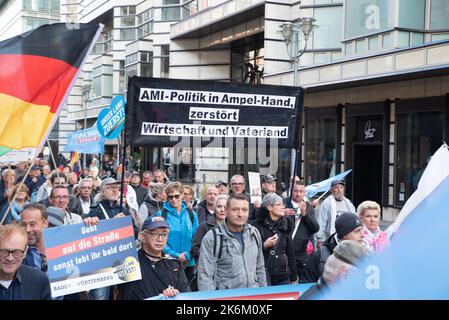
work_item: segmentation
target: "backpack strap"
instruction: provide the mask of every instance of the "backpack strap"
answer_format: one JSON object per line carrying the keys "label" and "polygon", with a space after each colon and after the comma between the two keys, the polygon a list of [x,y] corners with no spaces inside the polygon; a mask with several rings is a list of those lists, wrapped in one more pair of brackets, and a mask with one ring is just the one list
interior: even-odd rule
{"label": "backpack strap", "polygon": [[189,215],[190,221],[191,219],[192,227],[194,223],[193,211],[189,208],[187,208],[187,210]]}
{"label": "backpack strap", "polygon": [[[221,257],[222,253],[223,243],[223,238],[222,236],[218,236],[217,231],[217,227],[215,227],[211,230],[213,231],[214,239],[214,256],[216,256],[217,257],[217,261],[219,261]],[[217,237],[219,237],[220,244],[219,245],[218,258],[217,256]]]}
{"label": "backpack strap", "polygon": [[167,217],[168,213],[167,209],[163,208],[162,207],[161,214],[165,221],[166,220],[167,222]]}

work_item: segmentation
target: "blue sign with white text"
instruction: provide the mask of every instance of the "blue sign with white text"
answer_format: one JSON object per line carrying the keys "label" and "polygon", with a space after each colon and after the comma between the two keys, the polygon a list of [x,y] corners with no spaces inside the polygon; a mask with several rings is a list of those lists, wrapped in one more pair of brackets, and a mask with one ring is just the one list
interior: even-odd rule
{"label": "blue sign with white text", "polygon": [[115,96],[109,108],[103,109],[98,116],[97,125],[98,130],[103,137],[107,139],[114,139],[118,137],[120,133],[124,126],[125,120],[125,106],[126,102],[123,96]]}
{"label": "blue sign with white text", "polygon": [[43,230],[45,248],[48,264],[48,270],[47,274],[50,282],[52,297],[56,297],[88,290],[141,279],[140,267],[135,246],[135,241],[132,218],[128,216],[126,217],[104,220],[100,220],[97,225],[87,226],[83,223],[68,225],[52,228],[48,228]]}

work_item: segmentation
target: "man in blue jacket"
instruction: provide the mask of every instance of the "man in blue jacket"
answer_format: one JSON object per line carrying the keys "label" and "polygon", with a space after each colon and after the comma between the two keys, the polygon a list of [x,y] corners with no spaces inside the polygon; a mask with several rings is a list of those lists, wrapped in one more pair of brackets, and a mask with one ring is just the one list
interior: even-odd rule
{"label": "man in blue jacket", "polygon": [[39,270],[21,264],[27,250],[27,243],[28,239],[25,230],[17,224],[10,224],[0,228],[0,301],[5,300],[51,300],[50,285],[49,281],[45,273]]}

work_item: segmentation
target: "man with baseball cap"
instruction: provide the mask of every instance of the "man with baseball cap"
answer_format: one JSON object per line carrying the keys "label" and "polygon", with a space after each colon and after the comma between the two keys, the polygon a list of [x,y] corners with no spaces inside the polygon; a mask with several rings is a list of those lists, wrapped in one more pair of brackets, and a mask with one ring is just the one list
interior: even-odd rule
{"label": "man with baseball cap", "polygon": [[262,195],[262,199],[266,194],[271,193],[276,193],[276,184],[277,178],[272,175],[263,175],[261,178]]}
{"label": "man with baseball cap", "polygon": [[180,292],[191,292],[181,261],[162,253],[167,243],[169,232],[169,225],[163,217],[157,216],[147,217],[142,226],[142,247],[138,252],[142,277],[142,280],[125,283],[119,287],[120,299],[127,300],[141,300],[161,294],[167,297],[172,297],[176,295]]}
{"label": "man with baseball cap", "polygon": [[32,201],[35,201],[39,188],[45,183],[45,179],[41,176],[41,168],[37,165],[33,165],[29,174],[24,183],[28,188],[29,190],[29,194]]}
{"label": "man with baseball cap", "polygon": [[357,215],[351,212],[343,212],[337,219],[335,223],[336,232],[329,236],[320,248],[312,254],[305,272],[307,280],[307,282],[316,282],[323,273],[325,264],[329,256],[332,255],[335,249],[340,242],[346,240],[350,240],[363,245],[363,223]]}
{"label": "man with baseball cap", "polygon": [[327,238],[336,231],[335,226],[335,222],[338,217],[344,212],[349,212],[356,213],[356,209],[350,200],[344,196],[345,186],[345,182],[342,180],[334,180],[331,184],[331,190],[332,194],[325,199],[320,206],[319,213],[318,211],[317,221],[320,227],[319,231],[315,235],[317,246],[319,248],[323,242]]}
{"label": "man with baseball cap", "polygon": [[218,190],[219,194],[228,194],[228,184],[226,182],[219,180],[221,181],[217,181],[217,184],[216,182],[215,186]]}

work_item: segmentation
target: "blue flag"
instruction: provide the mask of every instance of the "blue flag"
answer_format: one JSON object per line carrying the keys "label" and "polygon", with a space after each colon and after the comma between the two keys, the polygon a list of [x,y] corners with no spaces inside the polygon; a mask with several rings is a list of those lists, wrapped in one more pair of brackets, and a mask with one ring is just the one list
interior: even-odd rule
{"label": "blue flag", "polygon": [[68,142],[63,151],[75,151],[80,153],[91,154],[104,153],[104,139],[98,131],[96,124],[92,127],[84,130],[76,131],[70,134],[68,138]]}
{"label": "blue flag", "polygon": [[[411,201],[415,204],[411,209],[407,210],[406,215],[396,227],[389,246],[381,254],[368,257],[357,270],[351,271],[346,278],[339,282],[328,292],[316,297],[318,299],[449,299],[449,247],[445,240],[449,233],[449,217],[448,213],[449,203],[449,152],[446,146],[442,146],[432,158],[424,172],[417,190],[407,202]],[[400,217],[404,214],[401,210]]]}
{"label": "blue flag", "polygon": [[330,190],[332,181],[337,180],[341,180],[348,174],[353,170],[351,169],[348,170],[343,172],[327,179],[320,182],[309,185],[305,188],[305,190],[309,199],[313,197],[316,193],[321,192],[326,192]]}

